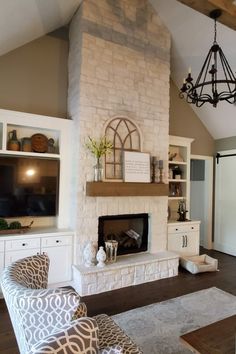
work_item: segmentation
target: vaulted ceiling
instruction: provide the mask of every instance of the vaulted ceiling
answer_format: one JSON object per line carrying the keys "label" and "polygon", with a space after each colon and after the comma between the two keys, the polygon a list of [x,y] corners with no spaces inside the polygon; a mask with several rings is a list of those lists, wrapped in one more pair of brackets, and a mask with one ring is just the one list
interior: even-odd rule
{"label": "vaulted ceiling", "polygon": [[222,14],[218,20],[219,20],[219,22],[225,25],[234,30],[236,30],[236,0],[176,0],[181,3],[186,5],[193,9],[197,10],[199,12],[208,16],[210,12],[216,9],[220,9],[222,12]]}
{"label": "vaulted ceiling", "polygon": [[23,45],[52,31],[68,23],[81,2],[83,0],[0,0],[0,55],[1,55]]}
{"label": "vaulted ceiling", "polygon": [[[196,78],[201,68],[206,55],[213,41],[214,29],[213,24],[213,20],[206,16],[210,9],[217,8],[223,9],[223,14],[220,20],[224,25],[218,22],[217,29],[217,37],[219,45],[221,46],[234,72],[236,71],[236,35],[235,31],[236,23],[236,0],[149,0],[170,32],[172,37],[171,62],[171,77],[178,87],[182,86],[183,78],[186,76],[188,68],[191,67],[193,78]],[[0,56],[62,26],[68,23],[82,0],[0,0]],[[225,102],[220,102],[216,109],[209,104],[205,104],[200,108],[191,106],[215,139],[232,136],[236,136],[236,105],[232,105]]]}

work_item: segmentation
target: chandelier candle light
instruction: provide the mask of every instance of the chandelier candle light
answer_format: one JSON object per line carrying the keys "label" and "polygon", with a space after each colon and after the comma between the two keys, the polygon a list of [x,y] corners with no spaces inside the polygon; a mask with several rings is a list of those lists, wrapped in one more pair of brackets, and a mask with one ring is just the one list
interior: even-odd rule
{"label": "chandelier candle light", "polygon": [[188,103],[194,104],[198,107],[201,107],[204,103],[208,102],[216,107],[219,102],[224,100],[231,104],[236,103],[236,78],[222,50],[216,40],[216,19],[220,17],[222,13],[220,9],[216,9],[211,11],[209,16],[214,19],[215,23],[214,30],[214,41],[208,53],[201,70],[194,85],[193,80],[191,74],[191,69],[189,69],[188,77],[184,80],[179,97],[181,98],[185,98]]}

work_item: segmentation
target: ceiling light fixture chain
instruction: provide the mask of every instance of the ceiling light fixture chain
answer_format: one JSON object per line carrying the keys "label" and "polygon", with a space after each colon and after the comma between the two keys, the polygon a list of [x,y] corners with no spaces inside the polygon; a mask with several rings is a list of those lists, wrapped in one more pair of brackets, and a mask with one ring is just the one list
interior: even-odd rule
{"label": "ceiling light fixture chain", "polygon": [[210,17],[214,19],[214,41],[209,51],[194,85],[193,80],[190,69],[186,79],[185,78],[179,94],[180,98],[186,98],[188,103],[194,104],[198,107],[200,107],[207,102],[216,107],[219,102],[225,100],[230,104],[236,103],[236,78],[222,50],[217,42],[217,19],[221,14],[221,10],[217,9],[210,12]]}

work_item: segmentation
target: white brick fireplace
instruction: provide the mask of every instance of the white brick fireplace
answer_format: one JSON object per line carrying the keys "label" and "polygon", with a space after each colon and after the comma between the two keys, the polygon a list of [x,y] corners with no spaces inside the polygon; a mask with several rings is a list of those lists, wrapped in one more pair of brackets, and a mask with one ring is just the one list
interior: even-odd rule
{"label": "white brick fireplace", "polygon": [[[84,0],[72,21],[70,31],[69,77],[69,91],[68,104],[71,117],[75,123],[73,146],[74,154],[74,178],[72,182],[74,187],[74,224],[77,236],[75,279],[75,286],[82,296],[176,275],[178,270],[178,258],[167,252],[167,197],[94,197],[86,196],[85,189],[86,181],[93,180],[93,166],[95,162],[86,150],[84,145],[89,135],[96,138],[103,135],[106,122],[114,116],[125,116],[132,119],[141,130],[143,141],[142,151],[157,156],[165,161],[165,170],[167,170],[169,114],[170,37],[168,32],[147,0]],[[125,256],[116,263],[99,270],[95,267],[90,269],[83,267],[83,250],[88,241],[98,241],[98,216],[149,213],[149,237],[148,254]]]}

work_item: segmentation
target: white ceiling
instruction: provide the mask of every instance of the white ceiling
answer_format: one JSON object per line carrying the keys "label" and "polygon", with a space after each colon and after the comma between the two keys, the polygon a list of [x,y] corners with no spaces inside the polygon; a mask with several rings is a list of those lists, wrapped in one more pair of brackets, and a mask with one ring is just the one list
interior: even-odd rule
{"label": "white ceiling", "polygon": [[[171,74],[172,78],[178,87],[182,86],[183,78],[186,77],[187,71],[190,66],[192,70],[192,76],[196,78],[201,68],[206,55],[213,41],[213,21],[207,17],[174,0],[149,0],[152,4],[169,30],[172,36],[171,63]],[[68,23],[82,0],[0,0],[0,55],[4,54]],[[191,106],[215,139],[232,136],[236,136],[236,105],[232,105],[221,101],[215,109],[210,104],[206,104],[200,108],[195,108],[192,104]],[[236,71],[236,47],[235,43],[236,35],[234,31],[218,23],[217,30],[217,37],[219,45],[221,46],[234,72]]]}
{"label": "white ceiling", "polygon": [[42,36],[47,33],[52,31],[68,23],[81,2],[81,0],[0,0],[0,55],[8,52],[33,40]]}

